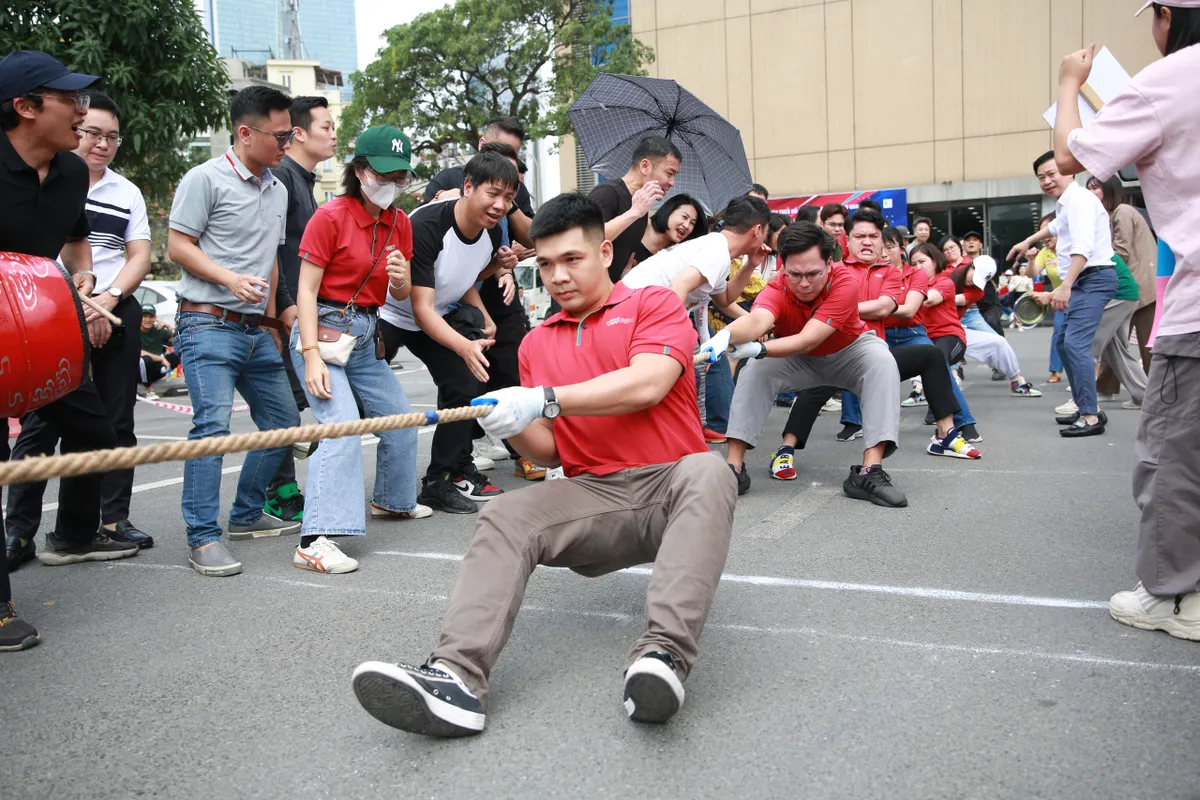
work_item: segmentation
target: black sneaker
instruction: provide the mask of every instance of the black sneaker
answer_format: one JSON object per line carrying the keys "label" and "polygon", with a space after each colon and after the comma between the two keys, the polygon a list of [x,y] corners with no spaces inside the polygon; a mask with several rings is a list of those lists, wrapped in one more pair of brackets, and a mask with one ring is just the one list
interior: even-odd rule
{"label": "black sneaker", "polygon": [[463,496],[448,474],[437,479],[425,481],[418,498],[419,503],[444,512],[458,514],[472,514],[478,512],[478,504]]}
{"label": "black sneaker", "polygon": [[854,499],[867,500],[877,505],[896,508],[907,507],[907,499],[901,491],[892,485],[889,474],[880,466],[873,466],[864,470],[859,464],[850,468],[850,474],[843,484],[843,489],[846,495]]}
{"label": "black sneaker", "polygon": [[849,442],[854,440],[863,438],[862,426],[850,423],[847,423],[839,433],[835,437],[838,442]]}
{"label": "black sneaker", "polygon": [[665,652],[650,652],[638,659],[626,672],[624,687],[624,706],[629,717],[636,721],[654,723],[665,723],[679,710],[684,701],[685,691],[677,675],[672,657]]}
{"label": "black sneaker", "polygon": [[98,531],[89,542],[77,543],[63,543],[51,535],[46,536],[47,546],[37,557],[44,564],[52,566],[72,564],[90,561],[102,561],[120,559],[137,555],[139,549],[136,544],[116,541],[108,536],[105,531]]}
{"label": "black sneaker", "polygon": [[487,501],[503,493],[503,490],[491,484],[487,476],[471,465],[453,482],[463,497],[479,502]]}
{"label": "black sneaker", "polygon": [[303,521],[305,499],[295,481],[280,486],[273,492],[269,493],[264,505],[264,513],[268,514],[289,522]]}
{"label": "black sneaker", "polygon": [[750,488],[751,482],[751,478],[744,463],[740,470],[731,464],[727,464],[733,472],[737,480],[738,490],[738,496],[746,494]]}
{"label": "black sneaker", "polygon": [[991,380],[995,382],[1003,381],[1008,380],[1008,376],[993,367],[993,371],[991,376]]}
{"label": "black sneaker", "polygon": [[115,531],[102,531],[115,541],[132,544],[142,549],[148,549],[153,547],[154,541],[151,536],[138,529],[128,519],[115,523]]}
{"label": "black sneaker", "polygon": [[961,426],[960,432],[964,439],[969,443],[978,443],[983,441],[983,437],[977,430],[974,424]]}
{"label": "black sneaker", "polygon": [[9,572],[15,571],[22,563],[32,560],[36,554],[36,547],[33,539],[23,544],[17,535],[10,533],[6,533],[5,543],[7,566]]}
{"label": "black sneaker", "polygon": [[928,426],[932,426],[936,425],[936,419],[934,416],[931,408],[928,410],[924,420],[924,424]]}
{"label": "black sneaker", "polygon": [[417,666],[370,661],[359,665],[353,673],[353,689],[358,700],[365,710],[384,724],[409,732],[438,737],[458,737],[476,734],[484,729],[486,718],[483,707],[479,700],[445,664]]}
{"label": "black sneaker", "polygon": [[30,648],[40,643],[41,639],[40,635],[34,627],[20,618],[17,614],[12,601],[0,604],[0,651],[17,651]]}

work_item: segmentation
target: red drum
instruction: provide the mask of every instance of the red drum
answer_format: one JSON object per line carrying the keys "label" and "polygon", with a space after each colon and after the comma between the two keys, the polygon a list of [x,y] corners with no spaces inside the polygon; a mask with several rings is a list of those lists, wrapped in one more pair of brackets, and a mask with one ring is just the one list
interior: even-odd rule
{"label": "red drum", "polygon": [[52,402],[77,389],[85,378],[90,357],[90,347],[82,307],[65,269],[52,260],[21,254],[0,252],[0,417],[17,417]]}

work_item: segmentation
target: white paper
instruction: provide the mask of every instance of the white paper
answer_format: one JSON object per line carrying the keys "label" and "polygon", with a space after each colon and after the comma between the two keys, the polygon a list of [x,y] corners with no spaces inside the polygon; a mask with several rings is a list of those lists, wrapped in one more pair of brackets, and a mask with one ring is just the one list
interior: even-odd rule
{"label": "white paper", "polygon": [[[1114,57],[1106,46],[1094,55],[1092,69],[1087,82],[1101,100],[1106,104],[1118,95],[1130,81],[1130,76]],[[1081,93],[1077,99],[1082,124],[1086,125],[1096,117],[1096,111],[1092,109]],[[1057,112],[1057,102],[1043,114],[1043,119],[1053,128]]]}

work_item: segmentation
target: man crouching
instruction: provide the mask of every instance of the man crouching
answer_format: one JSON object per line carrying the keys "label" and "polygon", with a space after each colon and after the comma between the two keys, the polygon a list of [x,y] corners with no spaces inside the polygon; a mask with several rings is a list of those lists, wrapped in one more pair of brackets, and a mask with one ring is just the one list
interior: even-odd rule
{"label": "man crouching", "polygon": [[612,283],[608,270],[613,255],[599,207],[579,195],[563,194],[542,206],[530,230],[543,283],[563,309],[526,336],[519,353],[522,386],[490,393],[474,402],[496,404],[481,425],[536,463],[549,467],[562,464],[569,480],[551,481],[500,496],[488,502],[464,559],[437,646],[423,666],[367,662],[354,670],[353,685],[362,707],[385,724],[416,733],[445,737],[475,734],[484,729],[489,675],[511,632],[531,573],[537,565],[567,567],[590,578],[647,562],[655,563],[647,594],[646,628],[631,650],[624,681],[624,705],[631,719],[663,723],[678,711],[685,697],[682,683],[698,658],[698,642],[727,557],[737,488],[733,474],[705,444],[695,411],[696,393],[692,363],[697,334],[675,292],[662,286],[633,290]]}

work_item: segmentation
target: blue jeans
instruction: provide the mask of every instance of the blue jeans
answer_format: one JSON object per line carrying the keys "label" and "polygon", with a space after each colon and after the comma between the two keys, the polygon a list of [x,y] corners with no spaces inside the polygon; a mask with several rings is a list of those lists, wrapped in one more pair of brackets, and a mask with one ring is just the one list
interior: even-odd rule
{"label": "blue jeans", "polygon": [[989,325],[975,306],[970,306],[961,318],[961,324],[966,328],[984,332],[988,332],[995,333],[995,330]]}
{"label": "blue jeans", "polygon": [[1105,306],[1115,295],[1118,285],[1118,280],[1115,269],[1106,269],[1082,276],[1075,282],[1064,318],[1059,351],[1065,367],[1074,400],[1081,414],[1094,415],[1098,413],[1095,374],[1095,361],[1092,356],[1092,343]]}
{"label": "blue jeans", "polygon": [[[318,304],[318,324],[336,328],[358,338],[354,350],[345,366],[327,365],[332,398],[323,399],[306,392],[311,409],[319,424],[359,420],[358,398],[367,417],[379,417],[412,412],[404,390],[386,362],[376,358],[374,340],[378,316],[352,310],[343,316],[340,309]],[[362,443],[356,435],[323,441],[309,463],[305,490],[306,498],[302,536],[334,535],[341,536],[365,535],[366,529]],[[416,457],[418,429],[408,428],[380,432],[377,448],[373,502],[392,512],[408,512],[416,506],[417,488]],[[294,348],[299,336],[299,325],[295,325],[289,351],[298,376],[303,380],[306,371],[304,357]]]}
{"label": "blue jeans", "polygon": [[1066,315],[1065,312],[1054,311],[1053,328],[1050,348],[1049,371],[1059,373],[1064,372],[1064,366],[1059,350],[1062,339],[1062,333]]}
{"label": "blue jeans", "polygon": [[[907,345],[924,344],[933,345],[923,325],[918,326],[891,328],[886,329],[886,338],[890,348]],[[960,410],[954,415],[954,424],[958,427],[976,424],[976,420],[973,416],[957,382],[951,374],[951,387]],[[951,366],[947,363],[947,369],[951,370]]]}
{"label": "blue jeans", "polygon": [[733,394],[733,380],[727,353],[722,353],[717,362],[711,365],[706,377],[706,400],[707,428],[719,433],[726,433],[731,402]]}
{"label": "blue jeans", "polygon": [[[251,417],[261,431],[298,426],[299,415],[278,348],[266,329],[228,322],[212,315],[182,311],[177,315],[175,342],[194,409],[189,440],[228,435],[235,388],[249,404]],[[194,548],[219,540],[223,531],[218,522],[222,473],[222,456],[210,456],[185,461],[183,473],[182,515],[186,524],[189,546]],[[248,452],[244,461],[229,518],[230,524],[249,525],[262,517],[267,484],[276,473],[288,447]]]}
{"label": "blue jeans", "polygon": [[841,395],[842,409],[840,422],[844,425],[850,424],[862,426],[862,410],[861,403],[857,395],[847,390],[843,390]]}

